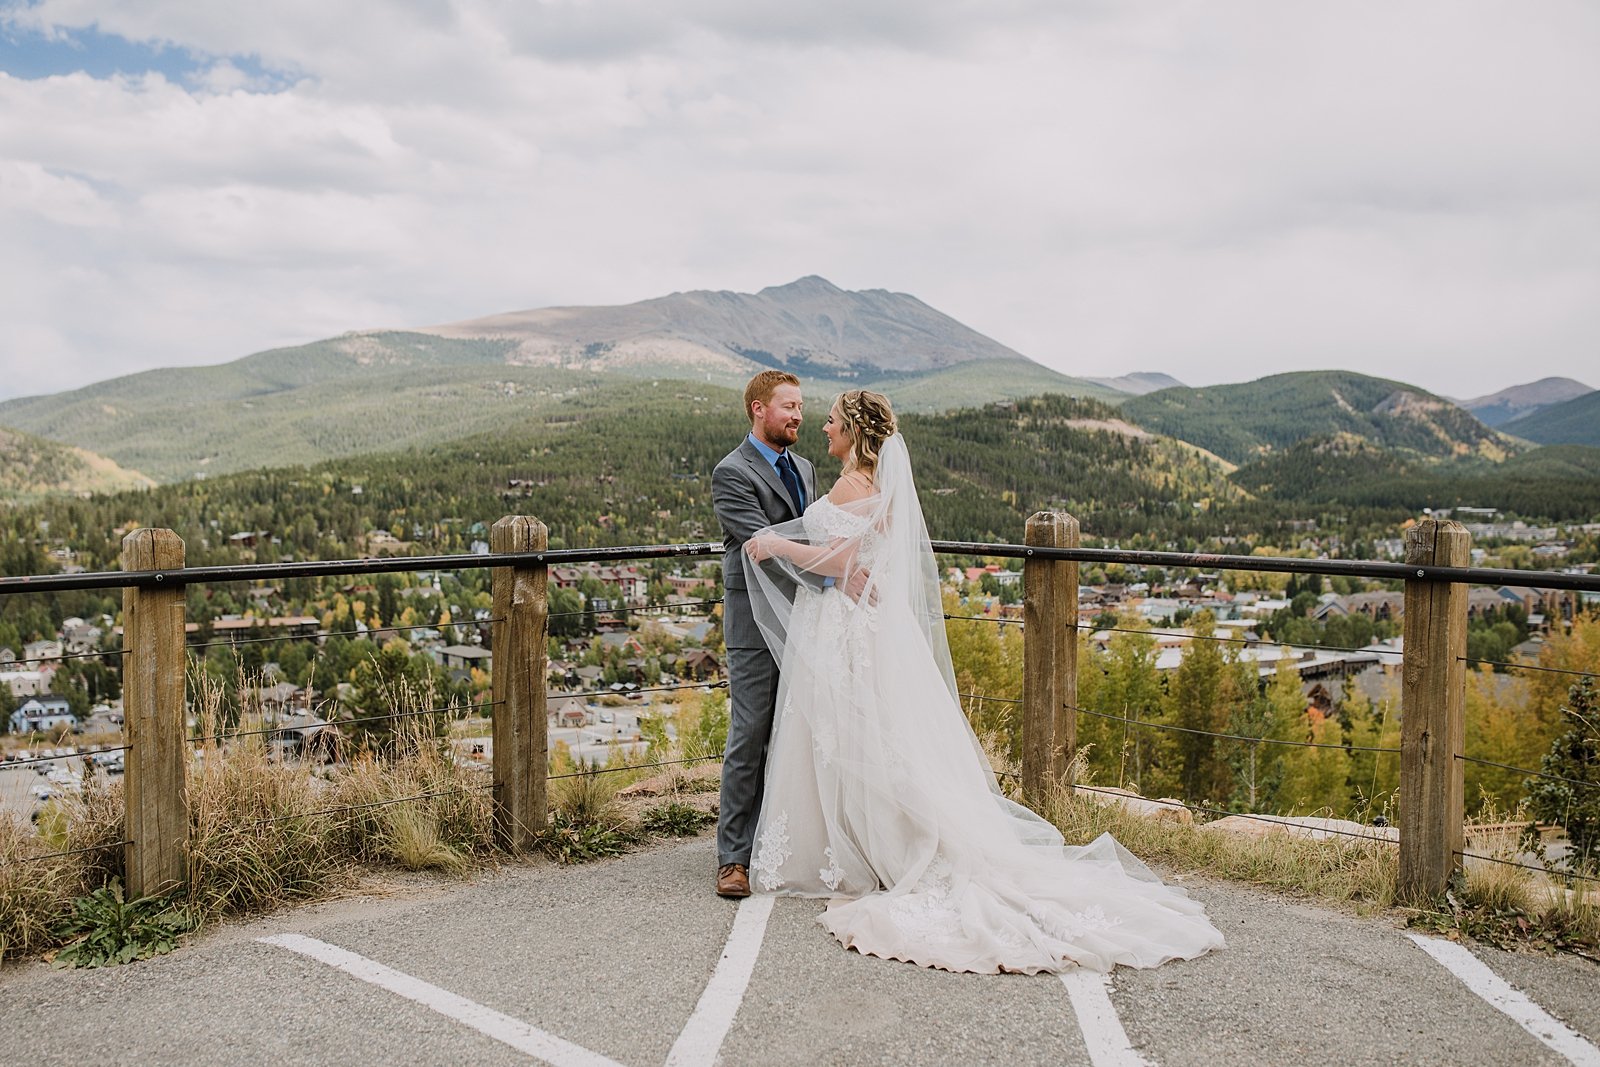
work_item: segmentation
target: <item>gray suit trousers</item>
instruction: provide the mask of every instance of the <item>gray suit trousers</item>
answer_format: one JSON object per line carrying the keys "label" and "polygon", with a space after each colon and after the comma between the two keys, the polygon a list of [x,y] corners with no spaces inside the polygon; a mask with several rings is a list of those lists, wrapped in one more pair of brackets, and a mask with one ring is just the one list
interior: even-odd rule
{"label": "gray suit trousers", "polygon": [[733,648],[727,649],[730,690],[730,724],[722,771],[717,842],[720,865],[735,863],[748,866],[752,856],[756,823],[761,807],[767,751],[772,729],[779,673],[776,661],[766,648]]}

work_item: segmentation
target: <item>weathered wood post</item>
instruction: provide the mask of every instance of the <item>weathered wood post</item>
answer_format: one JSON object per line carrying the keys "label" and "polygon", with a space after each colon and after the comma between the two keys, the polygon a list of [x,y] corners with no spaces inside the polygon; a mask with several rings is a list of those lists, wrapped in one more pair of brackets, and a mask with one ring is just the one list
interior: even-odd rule
{"label": "weathered wood post", "polygon": [[[1466,584],[1407,579],[1404,594],[1401,759],[1399,791],[1399,891],[1407,899],[1433,898],[1444,891],[1464,848],[1464,800],[1463,767],[1465,664],[1468,594]],[[1470,535],[1458,521],[1426,519],[1407,531],[1405,561],[1408,566],[1467,567],[1470,563]]]}
{"label": "weathered wood post", "polygon": [[[1061,782],[1076,748],[1078,563],[1030,558],[1024,562],[1024,645],[1022,786],[1024,801],[1037,809],[1047,799],[1052,785]],[[1074,548],[1079,545],[1079,523],[1064,511],[1042,511],[1028,517],[1024,544],[1037,547]]]}
{"label": "weathered wood post", "polygon": [[[125,588],[123,598],[124,654],[123,673],[124,719],[129,747],[125,754],[125,885],[130,898],[166,892],[186,883],[189,818],[186,790],[186,773],[189,748],[186,737],[184,637],[185,589],[175,583],[151,588]],[[185,542],[172,530],[144,528],[132,531],[122,540],[120,564],[124,571],[170,571],[184,568]]]}
{"label": "weathered wood post", "polygon": [[[515,853],[528,850],[546,825],[547,726],[546,695],[548,616],[546,564],[534,563],[493,569],[492,679],[494,820],[500,846]],[[490,545],[492,553],[544,552],[548,542],[547,527],[534,517],[505,515],[491,528]]]}

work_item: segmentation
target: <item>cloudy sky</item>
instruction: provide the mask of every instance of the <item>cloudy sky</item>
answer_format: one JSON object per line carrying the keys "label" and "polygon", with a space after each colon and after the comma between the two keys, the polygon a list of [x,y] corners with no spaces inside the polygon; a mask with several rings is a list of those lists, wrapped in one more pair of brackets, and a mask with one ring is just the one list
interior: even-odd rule
{"label": "cloudy sky", "polygon": [[1591,1],[1177,0],[274,0],[0,0],[0,397],[49,392],[154,366],[219,362],[352,329],[424,325],[543,305],[623,303],[693,287],[750,291],[815,272],[844,287],[906,291],[1043,363],[1074,375],[1163,370],[1193,384],[1244,380],[1286,370],[1337,367],[1402,379],[1459,398],[1552,374],[1600,380],[1600,6]]}

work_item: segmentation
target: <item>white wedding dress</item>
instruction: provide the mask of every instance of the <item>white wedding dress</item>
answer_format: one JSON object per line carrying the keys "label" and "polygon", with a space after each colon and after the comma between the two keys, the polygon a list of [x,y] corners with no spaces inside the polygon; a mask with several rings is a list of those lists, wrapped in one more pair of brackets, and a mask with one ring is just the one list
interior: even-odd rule
{"label": "white wedding dress", "polygon": [[[1055,826],[1000,794],[991,769],[956,699],[935,575],[903,441],[896,435],[885,444],[878,471],[878,496],[846,507],[818,498],[797,522],[774,528],[780,535],[832,550],[774,582],[772,565],[747,564],[759,620],[782,668],[751,874],[754,890],[831,899],[819,920],[842,944],[867,954],[955,971],[1039,973],[1083,967],[1105,972],[1118,964],[1146,968],[1223,947],[1223,937],[1183,890],[1165,885],[1108,834],[1083,847],[1067,847]],[[816,581],[816,574],[843,574],[856,565],[872,572],[870,591],[858,601]]]}

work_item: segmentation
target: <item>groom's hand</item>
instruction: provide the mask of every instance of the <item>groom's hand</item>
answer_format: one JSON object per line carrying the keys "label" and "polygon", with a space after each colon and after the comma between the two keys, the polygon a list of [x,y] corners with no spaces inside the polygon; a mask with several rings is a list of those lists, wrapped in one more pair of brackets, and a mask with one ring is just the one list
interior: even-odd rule
{"label": "groom's hand", "polygon": [[[850,573],[844,584],[844,592],[853,601],[859,602],[870,580],[870,571],[858,568]],[[877,591],[875,587],[870,594],[869,605],[877,606]]]}

